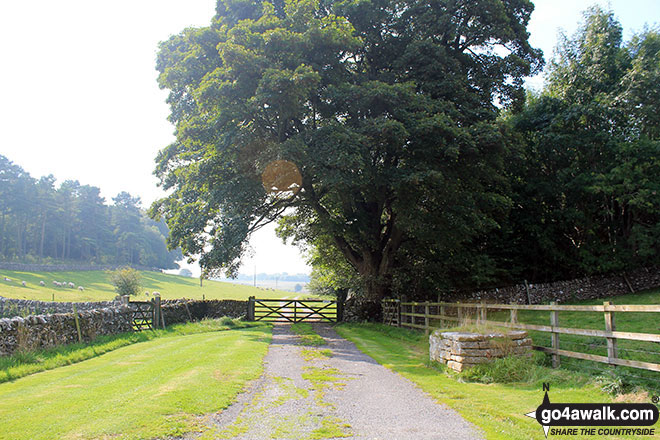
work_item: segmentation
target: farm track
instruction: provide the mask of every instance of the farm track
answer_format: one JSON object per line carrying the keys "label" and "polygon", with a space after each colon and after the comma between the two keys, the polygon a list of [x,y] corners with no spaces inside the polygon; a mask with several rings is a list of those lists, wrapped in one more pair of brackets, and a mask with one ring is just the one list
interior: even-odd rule
{"label": "farm track", "polygon": [[[246,440],[267,439],[298,439],[347,438],[359,440],[385,439],[389,440],[482,439],[479,432],[456,412],[436,402],[406,379],[382,366],[358,350],[353,343],[342,338],[328,325],[316,324],[315,329],[329,344],[319,347],[298,346],[299,340],[291,331],[289,324],[274,325],[272,342],[265,358],[265,372],[231,407],[206,419],[205,438],[226,438]],[[196,439],[198,435],[189,435],[185,439]]]}

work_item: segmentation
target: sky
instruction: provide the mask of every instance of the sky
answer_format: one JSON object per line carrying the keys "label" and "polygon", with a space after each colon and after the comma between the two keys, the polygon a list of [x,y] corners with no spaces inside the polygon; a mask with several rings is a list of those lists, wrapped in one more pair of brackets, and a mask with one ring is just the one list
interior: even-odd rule
{"label": "sky", "polygon": [[[209,25],[216,3],[212,0],[117,0],[110,2],[95,0],[24,0],[0,2],[0,37],[3,61],[0,71],[0,83],[3,87],[0,109],[0,152],[35,177],[52,174],[61,182],[68,179],[98,187],[108,202],[121,190],[140,196],[145,207],[163,195],[152,173],[157,152],[174,140],[173,127],[167,120],[169,109],[166,103],[167,91],[158,89],[155,62],[158,43],[188,27]],[[559,30],[571,35],[575,32],[584,10],[595,3],[612,10],[623,26],[626,40],[645,26],[660,23],[660,0],[537,0],[528,30],[532,45],[542,49],[547,60],[551,58]],[[270,226],[255,233],[250,241],[253,256],[244,260],[243,273],[262,272],[309,273],[310,269],[295,247],[282,244]],[[542,76],[528,80],[529,87],[539,89],[542,85]],[[195,274],[200,273],[196,267],[191,267]]]}

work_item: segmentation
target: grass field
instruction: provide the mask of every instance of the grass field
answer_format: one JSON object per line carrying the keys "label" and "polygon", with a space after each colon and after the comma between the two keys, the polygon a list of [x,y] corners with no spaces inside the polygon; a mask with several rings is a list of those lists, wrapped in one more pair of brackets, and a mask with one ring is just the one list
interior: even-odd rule
{"label": "grass field", "polygon": [[[551,402],[590,403],[612,402],[615,398],[601,390],[601,386],[585,374],[560,369],[556,370],[532,364],[528,361],[517,367],[527,377],[524,381],[509,383],[493,383],[487,384],[466,382],[465,378],[447,371],[442,367],[430,366],[428,358],[428,340],[424,333],[376,324],[343,324],[337,327],[339,334],[354,342],[361,350],[383,365],[403,375],[437,400],[458,411],[463,417],[483,430],[487,440],[512,440],[545,439],[541,426],[534,420],[523,415],[535,410],[543,400],[542,383],[547,381],[551,387],[549,395]],[[626,438],[636,438],[608,436],[607,439]],[[584,438],[578,437],[562,436],[561,438]],[[656,436],[643,438],[660,438]]]}
{"label": "grass field", "polygon": [[[59,301],[104,301],[114,299],[117,294],[109,281],[109,274],[103,271],[53,272],[25,272],[0,270],[0,297],[48,301],[54,300]],[[250,295],[259,298],[287,298],[299,295],[292,292],[262,289],[251,286],[208,280],[204,280],[202,288],[199,284],[199,279],[148,271],[141,271],[144,290],[149,292],[158,291],[163,299],[187,298],[192,299],[247,299]],[[81,292],[76,289],[54,287],[53,281],[66,282],[71,282],[78,286],[83,286],[85,290]],[[26,281],[27,287],[21,286],[21,281]],[[42,288],[39,281],[44,281],[46,285]],[[2,281],[6,276],[11,282]]]}
{"label": "grass field", "polygon": [[203,430],[205,415],[214,413],[228,406],[247,382],[257,378],[262,372],[262,361],[270,341],[270,326],[261,325],[255,327],[232,330],[203,332],[173,337],[163,337],[122,347],[91,359],[0,384],[0,438],[13,440],[113,438],[129,439],[160,438],[179,435],[186,432]]}

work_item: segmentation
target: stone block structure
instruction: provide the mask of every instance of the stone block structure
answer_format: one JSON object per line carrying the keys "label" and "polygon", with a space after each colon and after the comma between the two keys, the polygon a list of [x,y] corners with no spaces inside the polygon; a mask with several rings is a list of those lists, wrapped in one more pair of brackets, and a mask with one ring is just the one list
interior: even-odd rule
{"label": "stone block structure", "polygon": [[532,342],[526,331],[516,330],[500,333],[444,332],[436,329],[430,336],[430,359],[441,363],[458,372],[462,371],[472,366],[488,362],[494,359],[514,355],[524,355],[531,356]]}

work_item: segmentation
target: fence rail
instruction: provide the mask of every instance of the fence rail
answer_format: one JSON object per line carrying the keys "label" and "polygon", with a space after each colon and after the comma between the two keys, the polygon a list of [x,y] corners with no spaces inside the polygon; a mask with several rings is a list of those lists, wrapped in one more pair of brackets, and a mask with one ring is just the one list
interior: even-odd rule
{"label": "fence rail", "polygon": [[[618,341],[622,340],[660,343],[660,334],[616,331],[615,313],[660,313],[660,305],[615,305],[605,301],[602,305],[560,305],[554,302],[548,305],[489,304],[485,303],[403,302],[397,300],[384,300],[383,305],[383,322],[387,324],[424,330],[428,332],[436,328],[447,328],[449,322],[454,326],[468,319],[469,312],[475,310],[476,322],[516,329],[529,330],[551,334],[551,346],[534,345],[533,349],[551,354],[553,367],[560,367],[560,356],[660,372],[660,364],[656,363],[620,358]],[[604,338],[606,342],[607,356],[566,350],[560,348],[560,335],[582,336],[596,338]],[[559,326],[559,312],[603,312],[604,330],[563,327]],[[518,311],[550,311],[549,325],[532,324],[519,322]],[[488,320],[488,310],[509,311],[506,321]],[[457,311],[454,316],[449,311]]]}

